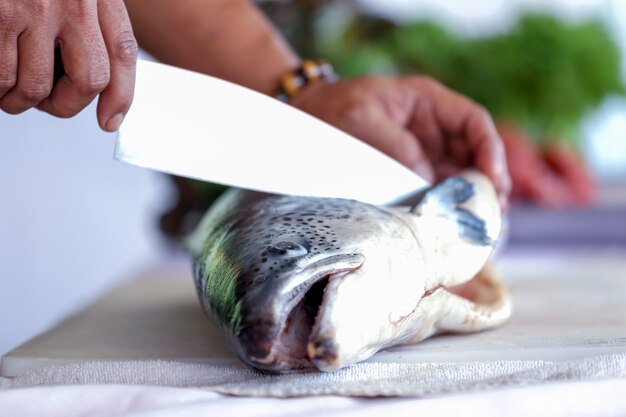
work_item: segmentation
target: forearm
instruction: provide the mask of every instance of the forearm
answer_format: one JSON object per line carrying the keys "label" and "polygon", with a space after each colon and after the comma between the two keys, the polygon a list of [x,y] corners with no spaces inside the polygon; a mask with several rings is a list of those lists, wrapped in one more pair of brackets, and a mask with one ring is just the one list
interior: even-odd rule
{"label": "forearm", "polygon": [[247,0],[126,0],[126,4],[137,40],[142,47],[162,62],[215,76],[270,94],[274,92],[280,76],[298,65],[299,59],[268,20]]}

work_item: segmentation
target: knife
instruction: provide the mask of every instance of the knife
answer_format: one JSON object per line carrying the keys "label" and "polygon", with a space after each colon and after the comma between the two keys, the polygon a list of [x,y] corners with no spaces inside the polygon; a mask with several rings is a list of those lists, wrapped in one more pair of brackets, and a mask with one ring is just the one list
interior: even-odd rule
{"label": "knife", "polygon": [[373,204],[389,204],[406,200],[428,186],[428,182],[399,163],[371,146],[312,116],[266,95],[220,79],[158,63],[138,60],[134,102],[119,131],[114,152],[114,159],[154,170],[215,183],[271,193],[354,199]]}

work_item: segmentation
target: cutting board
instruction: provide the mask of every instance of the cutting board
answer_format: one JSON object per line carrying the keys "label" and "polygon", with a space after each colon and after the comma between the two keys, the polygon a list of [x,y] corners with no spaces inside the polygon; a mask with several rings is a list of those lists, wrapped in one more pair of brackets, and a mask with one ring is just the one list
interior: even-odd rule
{"label": "cutting board", "polygon": [[[498,329],[469,335],[446,335],[433,338],[414,346],[395,348],[376,354],[369,362],[421,363],[442,361],[453,362],[508,360],[538,360],[561,361],[626,351],[626,257],[624,252],[569,252],[544,254],[530,253],[505,256],[499,263],[499,268],[513,295],[515,312],[511,321]],[[197,299],[191,276],[187,271],[147,274],[117,288],[83,311],[69,318],[54,328],[17,348],[1,359],[0,375],[11,378],[47,365],[91,361],[116,361],[157,359],[220,365],[240,364],[225,340],[204,314]]]}

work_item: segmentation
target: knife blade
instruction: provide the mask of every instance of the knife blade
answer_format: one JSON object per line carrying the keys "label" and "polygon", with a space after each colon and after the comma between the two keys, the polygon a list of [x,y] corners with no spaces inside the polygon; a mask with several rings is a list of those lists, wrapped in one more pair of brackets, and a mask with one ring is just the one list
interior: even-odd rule
{"label": "knife blade", "polygon": [[119,131],[113,157],[120,161],[172,174],[230,186],[273,193],[326,197],[350,198],[373,204],[387,204],[406,199],[429,185],[425,180],[385,154],[338,129],[308,114],[275,99],[244,87],[206,75],[153,62],[138,60],[134,102]]}

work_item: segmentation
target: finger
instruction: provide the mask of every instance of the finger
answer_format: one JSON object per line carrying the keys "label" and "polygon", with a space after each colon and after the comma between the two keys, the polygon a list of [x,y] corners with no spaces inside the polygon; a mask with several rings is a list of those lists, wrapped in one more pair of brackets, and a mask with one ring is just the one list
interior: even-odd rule
{"label": "finger", "polygon": [[27,31],[22,33],[17,40],[18,54],[17,59],[17,81],[13,87],[5,93],[0,101],[0,107],[8,113],[17,114],[36,106],[49,95],[52,88],[53,77],[54,47],[54,35],[49,29],[39,29],[41,30]]}
{"label": "finger", "polygon": [[447,89],[440,84],[431,80],[415,79],[414,82],[420,90],[432,97],[435,119],[446,136],[462,137],[466,141],[473,156],[475,166],[492,180],[502,204],[505,205],[511,188],[511,183],[506,164],[504,148],[489,113],[468,99]]}
{"label": "finger", "polygon": [[18,55],[17,40],[17,34],[13,31],[9,30],[2,25],[0,28],[0,100],[10,90],[16,85],[17,81]]}
{"label": "finger", "polygon": [[471,152],[468,148],[467,144],[464,138],[456,137],[452,137],[448,139],[447,138],[446,142],[448,153],[448,157],[454,162],[457,167],[462,168],[467,168],[471,166],[472,162],[472,157]]}
{"label": "finger", "polygon": [[97,9],[95,3],[85,10],[85,15],[81,16],[80,24],[66,25],[59,35],[61,52],[65,73],[55,85],[49,98],[42,102],[38,108],[59,117],[70,117],[76,115],[94,99],[108,85],[110,76],[108,57],[97,19]]}
{"label": "finger", "polygon": [[368,124],[361,124],[353,133],[362,140],[368,143],[411,169],[426,180],[430,182],[434,180],[433,168],[430,161],[420,145],[419,139],[399,124],[390,119],[385,115],[378,112],[371,112],[362,120],[367,120]]}
{"label": "finger", "polygon": [[571,189],[567,183],[553,173],[546,170],[540,175],[536,175],[534,181],[530,181],[525,184],[526,187],[525,192],[530,200],[543,206],[549,208],[564,208],[573,203],[575,199]]}
{"label": "finger", "polygon": [[451,176],[459,174],[460,169],[455,163],[447,161],[442,161],[437,163],[434,167],[435,173],[435,177],[437,182],[442,181]]}
{"label": "finger", "polygon": [[98,6],[98,14],[103,36],[109,57],[111,78],[107,88],[100,94],[97,113],[100,126],[106,131],[114,131],[118,129],[132,102],[134,89],[136,62],[138,46],[133,34],[129,18],[122,0],[112,0],[110,1],[99,1]]}
{"label": "finger", "polygon": [[414,95],[413,113],[407,128],[419,138],[424,150],[428,155],[431,161],[439,161],[444,157],[446,148],[445,143],[445,136],[441,130],[439,125],[436,120],[434,113],[434,107],[430,97],[423,95]]}
{"label": "finger", "polygon": [[592,203],[595,197],[595,189],[592,177],[588,171],[584,160],[572,150],[565,147],[553,145],[544,150],[543,157],[547,165],[568,185],[572,192],[577,203],[582,204],[587,204]]}
{"label": "finger", "polygon": [[508,206],[508,198],[510,194],[512,185],[508,169],[504,147],[502,142],[488,113],[479,108],[475,111],[469,112],[467,116],[467,131],[466,135],[471,152],[474,156],[475,164],[477,168],[488,176],[493,182],[501,204],[504,209]]}

